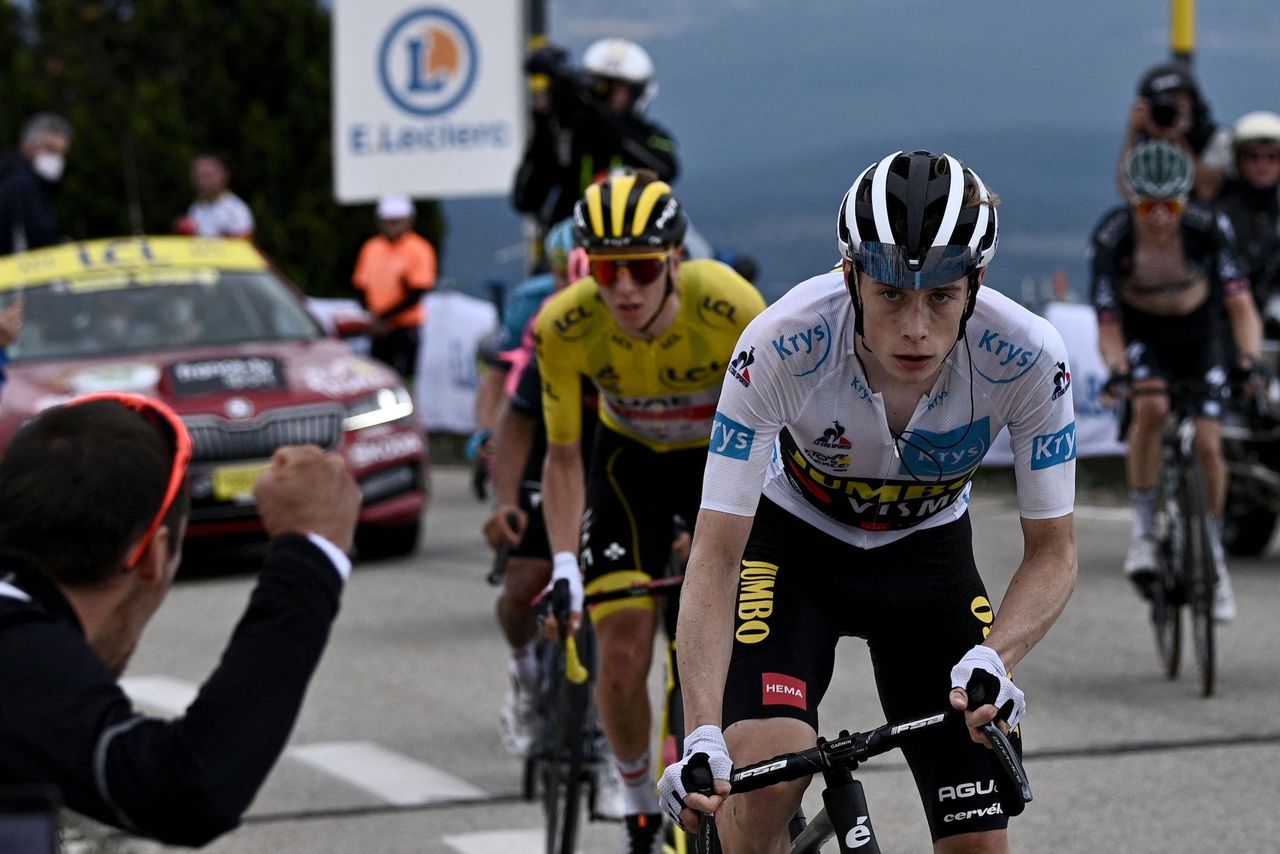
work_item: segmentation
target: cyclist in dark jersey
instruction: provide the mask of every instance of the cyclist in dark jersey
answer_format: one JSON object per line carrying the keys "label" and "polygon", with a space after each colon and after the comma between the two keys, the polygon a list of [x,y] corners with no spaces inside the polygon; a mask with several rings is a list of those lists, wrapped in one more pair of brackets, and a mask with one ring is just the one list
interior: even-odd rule
{"label": "cyclist in dark jersey", "polygon": [[1226,218],[1231,244],[1251,283],[1256,304],[1263,316],[1267,338],[1280,339],[1280,309],[1267,309],[1271,300],[1280,301],[1280,114],[1258,110],[1241,117],[1235,125],[1234,149],[1237,177],[1228,184],[1217,204],[1218,209]]}
{"label": "cyclist in dark jersey", "polygon": [[[1234,368],[1248,371],[1257,363],[1262,329],[1248,284],[1211,210],[1189,202],[1194,166],[1182,147],[1153,139],[1137,145],[1126,164],[1125,177],[1130,203],[1105,215],[1092,237],[1093,300],[1098,314],[1100,351],[1113,377],[1132,379],[1134,391],[1165,389],[1170,381],[1204,382],[1207,386],[1197,422],[1196,451],[1204,473],[1219,534],[1227,484],[1220,429],[1221,402],[1208,394],[1208,387],[1221,387],[1228,378],[1228,357],[1219,323],[1225,311],[1237,354]],[[1160,435],[1170,404],[1167,396],[1147,393],[1133,397],[1126,469],[1135,512],[1135,527],[1123,571],[1144,592],[1155,570],[1154,493],[1160,462]],[[1215,593],[1215,618],[1232,620],[1236,610],[1219,537],[1212,546],[1220,578]]]}

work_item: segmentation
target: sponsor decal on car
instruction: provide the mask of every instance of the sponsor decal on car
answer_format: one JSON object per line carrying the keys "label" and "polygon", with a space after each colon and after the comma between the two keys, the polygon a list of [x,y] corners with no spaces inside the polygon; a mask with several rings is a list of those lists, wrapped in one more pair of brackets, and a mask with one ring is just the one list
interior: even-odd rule
{"label": "sponsor decal on car", "polygon": [[267,389],[282,389],[286,387],[282,365],[279,359],[261,355],[177,362],[169,366],[168,371],[174,393],[179,396]]}
{"label": "sponsor decal on car", "polygon": [[107,391],[134,392],[154,391],[162,374],[157,366],[149,364],[120,364],[116,365],[101,365],[79,369],[68,375],[65,380],[66,385],[73,395]]}
{"label": "sponsor decal on car", "polygon": [[414,432],[398,432],[371,440],[365,439],[354,443],[345,451],[353,468],[360,469],[418,455],[424,450],[424,444],[420,436]]}
{"label": "sponsor decal on car", "polygon": [[333,398],[340,398],[385,387],[389,380],[383,369],[371,362],[352,356],[336,358],[325,365],[309,365],[302,368],[299,373],[300,386],[309,390]]}

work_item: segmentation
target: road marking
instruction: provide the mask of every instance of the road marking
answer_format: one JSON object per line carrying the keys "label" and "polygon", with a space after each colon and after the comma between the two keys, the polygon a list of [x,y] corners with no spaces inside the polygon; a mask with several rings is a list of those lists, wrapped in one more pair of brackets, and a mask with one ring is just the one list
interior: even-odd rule
{"label": "road marking", "polygon": [[198,694],[198,686],[191,682],[161,675],[122,678],[119,684],[134,703],[164,717],[175,718],[181,716]]}
{"label": "road marking", "polygon": [[365,790],[389,803],[403,806],[445,801],[487,798],[486,792],[463,780],[431,766],[370,742],[333,742],[297,746],[289,749],[287,755]]}
{"label": "road marking", "polygon": [[511,830],[478,832],[443,836],[443,840],[446,846],[460,854],[537,854],[545,849],[545,835],[543,830]]}

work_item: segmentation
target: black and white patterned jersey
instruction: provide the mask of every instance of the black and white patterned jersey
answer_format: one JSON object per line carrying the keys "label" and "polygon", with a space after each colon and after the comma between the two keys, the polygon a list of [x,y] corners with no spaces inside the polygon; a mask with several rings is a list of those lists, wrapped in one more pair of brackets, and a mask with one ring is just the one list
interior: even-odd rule
{"label": "black and white patterned jersey", "polygon": [[839,539],[865,549],[886,544],[917,530],[951,522],[966,512],[972,476],[998,433],[1007,426],[1014,455],[1020,513],[1026,519],[1056,518],[1073,512],[1076,447],[1069,364],[1062,337],[1047,321],[990,288],[981,288],[965,338],[952,349],[933,389],[921,400],[902,435],[895,435],[888,425],[882,395],[872,390],[854,350],[853,308],[839,270],[803,281],[751,322],[739,340],[715,414],[701,507],[737,515],[753,516],[761,493],[796,516]]}

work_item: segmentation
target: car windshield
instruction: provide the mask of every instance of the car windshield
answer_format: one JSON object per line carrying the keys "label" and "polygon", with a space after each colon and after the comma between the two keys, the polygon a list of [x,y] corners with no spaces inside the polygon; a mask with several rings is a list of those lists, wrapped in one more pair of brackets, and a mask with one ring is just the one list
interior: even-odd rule
{"label": "car windshield", "polygon": [[180,350],[253,342],[315,339],[323,334],[288,287],[269,271],[226,271],[182,268],[142,270],[127,274],[62,280],[26,289],[23,327],[20,336],[8,350],[12,361],[36,361],[167,350]]}

